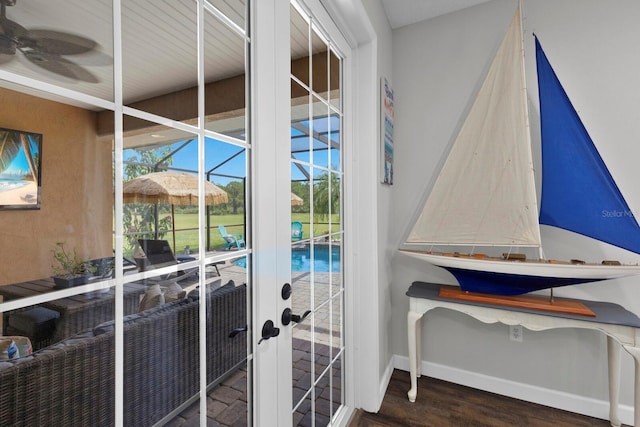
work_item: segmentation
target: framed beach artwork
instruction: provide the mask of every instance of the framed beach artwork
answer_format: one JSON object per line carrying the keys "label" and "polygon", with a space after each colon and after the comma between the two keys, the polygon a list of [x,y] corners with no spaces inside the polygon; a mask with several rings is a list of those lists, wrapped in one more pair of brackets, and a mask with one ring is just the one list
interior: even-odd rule
{"label": "framed beach artwork", "polygon": [[389,185],[393,185],[393,168],[394,146],[394,92],[387,78],[383,77],[381,81],[381,153],[382,167],[381,171],[382,177],[382,183]]}
{"label": "framed beach artwork", "polygon": [[40,209],[41,171],[42,135],[30,132],[0,128],[0,209],[6,210],[11,209]]}

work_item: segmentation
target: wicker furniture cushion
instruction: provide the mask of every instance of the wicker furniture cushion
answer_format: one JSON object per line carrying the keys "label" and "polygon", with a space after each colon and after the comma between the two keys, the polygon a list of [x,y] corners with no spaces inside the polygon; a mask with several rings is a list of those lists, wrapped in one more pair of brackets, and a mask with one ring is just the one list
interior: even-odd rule
{"label": "wicker furniture cushion", "polygon": [[0,360],[7,360],[14,359],[19,357],[19,353],[18,348],[15,342],[12,338],[8,337],[0,337]]}
{"label": "wicker furniture cushion", "polygon": [[160,288],[159,284],[154,284],[149,287],[139,305],[138,312],[141,312],[157,306],[161,305],[165,303],[165,298]]}
{"label": "wicker furniture cushion", "polygon": [[58,312],[44,307],[39,306],[30,309],[14,313],[9,316],[8,323],[14,329],[22,332],[26,335],[35,337],[48,336],[55,330],[55,322],[60,316]]}
{"label": "wicker furniture cushion", "polygon": [[[33,351],[32,344],[29,338],[24,336],[0,336],[0,340],[13,340],[17,348],[18,354],[16,357],[24,357],[30,355]],[[0,359],[2,359],[2,354],[0,354]],[[0,344],[0,347],[2,347],[2,344]]]}
{"label": "wicker furniture cushion", "polygon": [[181,298],[181,294],[183,290],[181,286],[177,283],[173,282],[166,288],[164,294],[165,302],[171,302],[177,300]]}

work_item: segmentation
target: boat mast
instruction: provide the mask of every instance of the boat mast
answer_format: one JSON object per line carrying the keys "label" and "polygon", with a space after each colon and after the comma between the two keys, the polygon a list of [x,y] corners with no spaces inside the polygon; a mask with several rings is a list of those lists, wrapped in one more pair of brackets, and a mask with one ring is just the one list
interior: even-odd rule
{"label": "boat mast", "polygon": [[[520,38],[520,49],[521,53],[520,58],[522,66],[521,80],[523,95],[520,97],[523,103],[524,121],[525,131],[527,140],[527,144],[531,152],[531,133],[529,117],[528,100],[525,65],[524,30],[522,7],[522,0],[518,0],[518,7],[519,19],[521,27]],[[544,259],[544,255],[541,243],[538,247],[538,255],[540,259]],[[536,202],[535,206],[538,207],[537,198],[537,194],[533,193]],[[531,159],[531,163],[533,166],[533,159]],[[530,173],[534,175],[533,170]],[[535,175],[533,178],[535,183]]]}

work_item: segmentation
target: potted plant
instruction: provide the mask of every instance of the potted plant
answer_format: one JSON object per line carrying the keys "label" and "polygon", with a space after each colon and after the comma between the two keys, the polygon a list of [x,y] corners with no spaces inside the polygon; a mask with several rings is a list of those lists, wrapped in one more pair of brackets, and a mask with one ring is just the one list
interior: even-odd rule
{"label": "potted plant", "polygon": [[96,266],[89,261],[79,257],[74,249],[70,251],[66,249],[63,242],[56,242],[56,248],[52,249],[54,260],[52,267],[54,274],[53,278],[57,288],[66,288],[87,283],[89,279],[96,271]]}

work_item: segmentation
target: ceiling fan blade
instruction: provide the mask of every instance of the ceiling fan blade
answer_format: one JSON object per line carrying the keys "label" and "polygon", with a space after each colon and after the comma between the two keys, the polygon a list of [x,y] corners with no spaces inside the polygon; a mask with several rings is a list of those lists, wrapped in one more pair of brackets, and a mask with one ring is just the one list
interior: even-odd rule
{"label": "ceiling fan blade", "polygon": [[56,74],[73,79],[91,83],[97,83],[100,81],[94,74],[82,67],[57,55],[43,53],[27,50],[22,50],[24,56],[32,63],[44,69]]}
{"label": "ceiling fan blade", "polygon": [[[4,54],[1,56],[6,56],[10,58],[15,55],[17,44],[14,40],[0,33],[0,54]],[[6,62],[8,61],[3,61]]]}
{"label": "ceiling fan blade", "polygon": [[7,37],[15,39],[24,36],[29,31],[18,23],[0,15],[0,33]]}
{"label": "ceiling fan blade", "polygon": [[42,53],[58,55],[74,55],[88,52],[96,48],[97,44],[96,42],[87,38],[72,34],[51,30],[30,30],[18,38],[19,43],[22,45]]}

